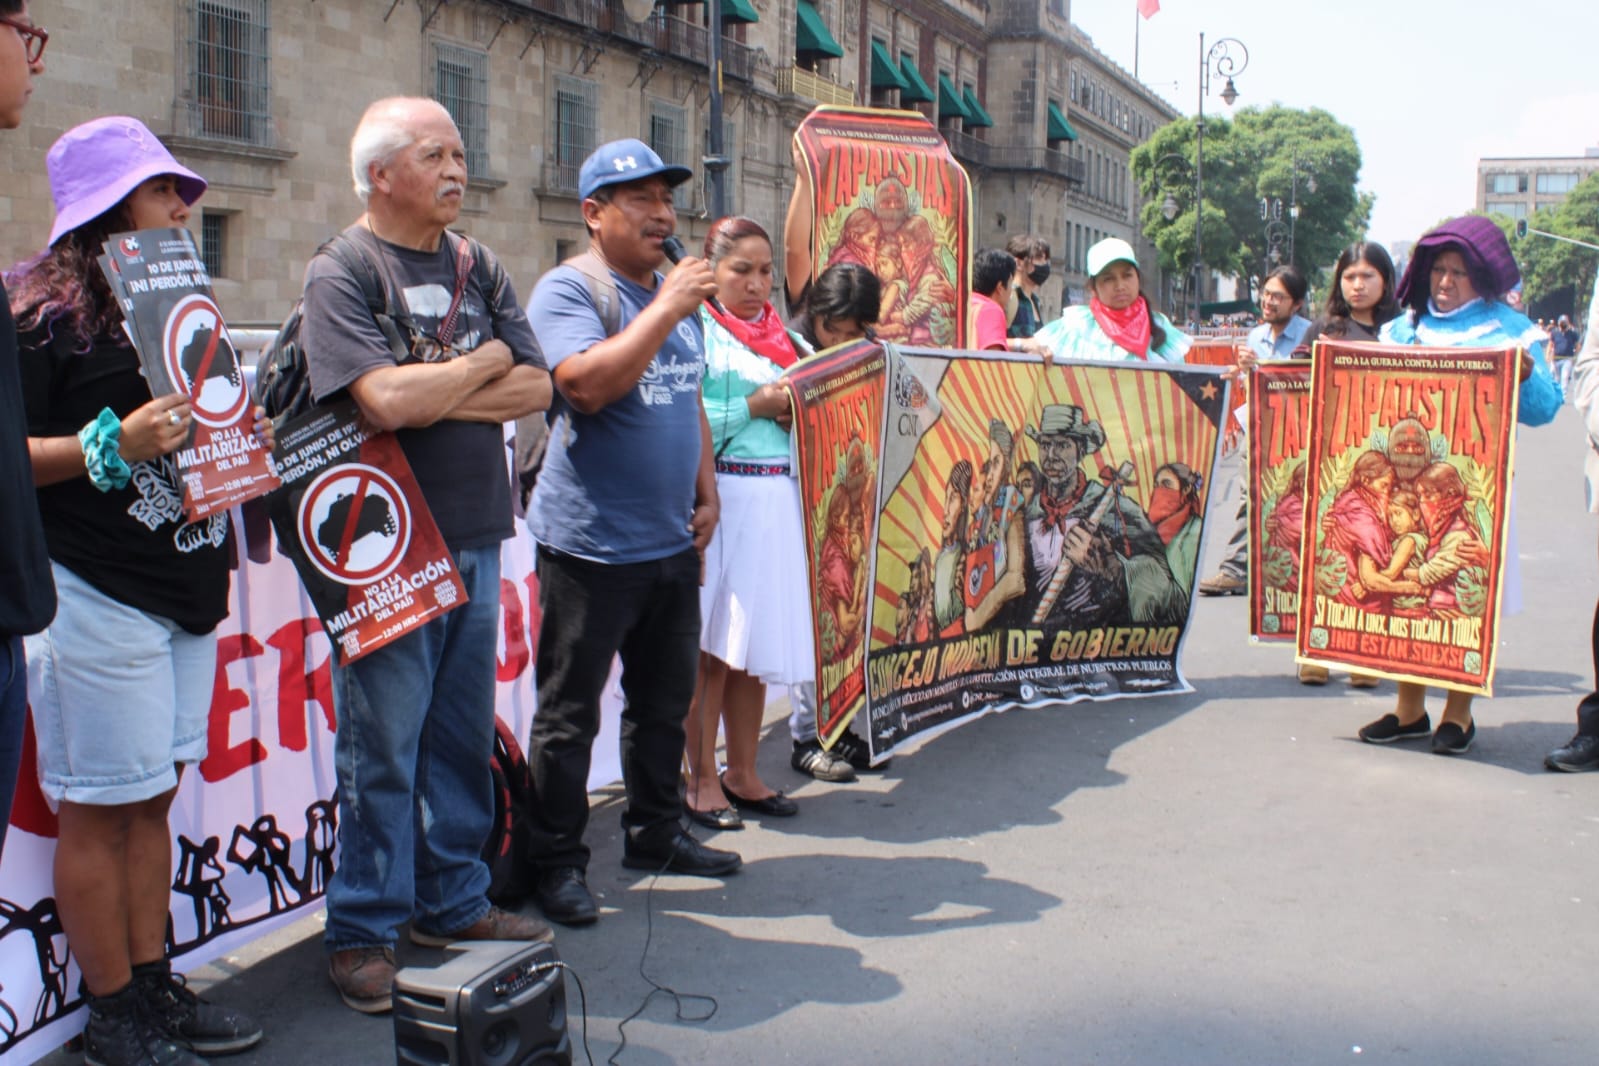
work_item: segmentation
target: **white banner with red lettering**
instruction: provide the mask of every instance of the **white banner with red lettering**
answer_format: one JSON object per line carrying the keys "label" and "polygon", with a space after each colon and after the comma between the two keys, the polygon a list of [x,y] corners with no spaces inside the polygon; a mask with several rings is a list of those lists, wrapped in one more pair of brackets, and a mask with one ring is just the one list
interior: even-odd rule
{"label": "white banner with red lettering", "polygon": [[[333,735],[335,720],[330,688],[329,645],[290,562],[277,554],[266,564],[244,562],[234,576],[231,615],[221,625],[206,759],[184,777],[172,813],[174,875],[171,954],[179,971],[196,967],[304,915],[319,904],[333,865]],[[31,730],[0,871],[0,1063],[31,1063],[59,1047],[83,1025],[78,979],[51,895],[56,824],[36,785]],[[501,624],[497,661],[497,712],[525,743],[535,704],[532,657],[539,617],[532,542],[521,530],[502,547]],[[621,700],[614,673],[606,694],[589,780],[591,789],[620,779],[618,743]]]}

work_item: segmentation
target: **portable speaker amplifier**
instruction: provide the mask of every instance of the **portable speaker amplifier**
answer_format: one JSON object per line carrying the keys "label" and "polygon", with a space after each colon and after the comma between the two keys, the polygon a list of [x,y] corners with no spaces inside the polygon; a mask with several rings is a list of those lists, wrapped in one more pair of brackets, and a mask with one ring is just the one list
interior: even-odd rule
{"label": "portable speaker amplifier", "polygon": [[572,1066],[572,1050],[567,1028],[565,986],[557,952],[552,944],[505,941],[464,942],[447,948],[445,962],[435,968],[407,967],[397,972],[392,1005],[398,1066]]}

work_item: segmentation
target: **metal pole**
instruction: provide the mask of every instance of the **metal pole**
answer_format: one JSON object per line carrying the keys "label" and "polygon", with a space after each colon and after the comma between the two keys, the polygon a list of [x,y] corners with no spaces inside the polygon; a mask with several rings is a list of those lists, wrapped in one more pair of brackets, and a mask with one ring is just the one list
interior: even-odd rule
{"label": "metal pole", "polygon": [[1196,190],[1195,197],[1196,214],[1195,229],[1195,303],[1196,307],[1195,322],[1199,320],[1198,307],[1203,301],[1204,268],[1202,234],[1203,198],[1203,164],[1202,160],[1204,123],[1203,107],[1208,77],[1208,67],[1205,50],[1205,36],[1201,32],[1199,39],[1198,119],[1196,125],[1195,183]]}
{"label": "metal pole", "polygon": [[704,163],[707,176],[707,210],[713,220],[722,218],[727,214],[725,180],[728,163],[725,153],[722,80],[722,41],[723,31],[722,0],[706,0],[709,7],[709,39],[708,58],[710,79],[708,149]]}
{"label": "metal pole", "polygon": [[1291,158],[1291,197],[1288,248],[1288,256],[1289,264],[1296,266],[1295,251],[1295,233],[1298,213],[1297,194],[1298,157],[1294,154]]}

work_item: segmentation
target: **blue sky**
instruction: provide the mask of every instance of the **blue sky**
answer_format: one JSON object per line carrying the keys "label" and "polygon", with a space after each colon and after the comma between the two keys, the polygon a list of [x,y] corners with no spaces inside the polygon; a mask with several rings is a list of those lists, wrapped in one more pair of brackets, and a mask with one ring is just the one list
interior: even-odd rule
{"label": "blue sky", "polygon": [[[1481,157],[1524,155],[1579,156],[1599,143],[1599,12],[1586,0],[1519,0],[1505,4],[1473,0],[1348,0],[1315,4],[1253,0],[1161,0],[1161,11],[1140,26],[1138,78],[1187,116],[1196,113],[1200,32],[1205,33],[1207,50],[1219,36],[1240,39],[1250,52],[1248,66],[1235,80],[1240,96],[1235,106],[1322,107],[1353,129],[1363,154],[1360,187],[1377,195],[1369,236],[1386,244],[1415,238],[1440,219],[1472,209],[1475,201],[1475,166]],[[1073,0],[1070,17],[1108,58],[1133,71],[1136,0]],[[1226,114],[1217,79],[1205,104],[1206,114]]]}

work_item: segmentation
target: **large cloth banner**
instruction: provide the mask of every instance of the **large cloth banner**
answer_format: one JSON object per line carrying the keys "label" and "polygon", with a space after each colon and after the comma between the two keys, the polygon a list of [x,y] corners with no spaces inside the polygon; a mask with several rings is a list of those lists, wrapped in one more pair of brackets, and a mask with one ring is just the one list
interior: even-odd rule
{"label": "large cloth banner", "polygon": [[1300,553],[1305,521],[1305,450],[1309,443],[1311,364],[1307,359],[1256,364],[1250,374],[1249,393],[1253,399],[1247,410],[1249,439],[1253,441],[1249,454],[1249,569],[1250,639],[1259,642],[1294,642],[1297,624],[1301,565]]}
{"label": "large cloth banner", "polygon": [[[1244,343],[1244,336],[1210,336],[1192,338],[1192,345],[1184,358],[1187,363],[1198,365],[1232,368],[1237,366],[1237,345]],[[1232,391],[1228,417],[1224,433],[1225,447],[1229,453],[1241,443],[1244,433],[1244,409],[1250,395],[1245,389],[1235,387]]]}
{"label": "large cloth banner", "polygon": [[[184,776],[170,817],[175,838],[171,953],[179,971],[203,964],[308,913],[320,903],[334,865],[336,823],[332,750],[335,721],[330,681],[330,646],[290,561],[277,555],[267,563],[245,563],[234,577],[230,616],[219,628],[218,657],[209,723],[209,755]],[[31,1063],[57,1049],[81,1028],[84,1017],[75,968],[52,896],[51,871],[57,824],[37,787],[30,732],[0,873],[0,1061],[6,1065]],[[531,540],[523,533],[502,545],[501,626],[497,662],[497,712],[521,738],[527,737],[535,705],[532,656],[540,619]],[[605,695],[589,784],[592,789],[621,778],[618,748],[621,699],[614,673]],[[321,970],[305,980],[326,980]]]}
{"label": "large cloth banner", "polygon": [[[1178,665],[1199,553],[1205,503],[1228,392],[1219,371],[1172,365],[1068,363],[1049,369],[1027,356],[889,347],[886,352],[882,455],[876,469],[876,533],[860,566],[869,565],[864,690],[865,734],[876,761],[913,737],[945,730],[978,715],[1014,706],[1190,691]],[[864,365],[858,352],[849,366],[820,368],[797,395],[796,427],[832,395],[818,378],[828,373],[844,378]],[[807,484],[821,466],[801,463],[802,492],[820,529],[819,502],[829,483]],[[834,431],[818,440],[796,436],[797,447],[847,455],[850,443]]]}
{"label": "large cloth banner", "polygon": [[876,330],[881,340],[951,348],[963,343],[969,287],[971,194],[968,178],[934,125],[918,112],[859,108],[819,107],[801,122],[794,136],[813,189],[812,278],[836,263],[854,263],[873,271],[883,284],[883,298]]}
{"label": "large cloth banner", "polygon": [[1491,696],[1507,541],[1520,356],[1518,349],[1445,349],[1318,342],[1314,359],[1310,443],[1306,459],[1307,513],[1297,633],[1297,660]]}

